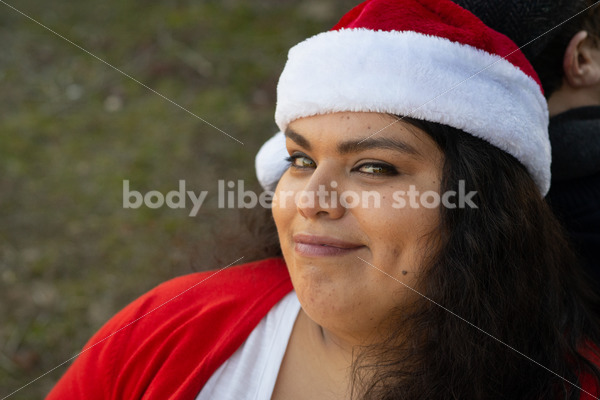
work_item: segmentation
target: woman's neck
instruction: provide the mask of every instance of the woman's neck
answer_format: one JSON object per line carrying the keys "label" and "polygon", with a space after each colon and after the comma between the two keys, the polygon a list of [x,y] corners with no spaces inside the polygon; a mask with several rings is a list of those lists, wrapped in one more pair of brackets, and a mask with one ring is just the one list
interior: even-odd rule
{"label": "woman's neck", "polygon": [[294,326],[279,373],[272,398],[293,400],[308,399],[348,399],[350,386],[354,345],[323,328],[312,320],[301,310]]}

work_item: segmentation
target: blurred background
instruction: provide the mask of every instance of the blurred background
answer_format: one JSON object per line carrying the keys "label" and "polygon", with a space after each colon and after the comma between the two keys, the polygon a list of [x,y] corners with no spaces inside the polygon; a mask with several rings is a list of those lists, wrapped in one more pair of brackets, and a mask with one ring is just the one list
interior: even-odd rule
{"label": "blurred background", "polygon": [[[77,354],[90,336],[116,311],[162,281],[200,269],[224,268],[202,255],[207,253],[204,243],[235,210],[217,209],[217,180],[244,180],[249,187],[257,188],[253,165],[258,147],[277,130],[273,120],[276,84],[290,46],[331,26],[358,1],[311,0],[307,1],[277,0],[162,1],[122,0],[81,1],[5,0],[9,4],[244,143],[238,143],[0,2],[0,351],[0,399],[42,399],[70,364],[65,364],[36,381],[28,383]],[[185,209],[123,208],[123,180],[129,180],[130,190],[167,192],[178,189],[179,180],[186,181],[186,190],[210,192],[197,217],[188,217],[191,205],[188,198]],[[231,262],[242,256],[232,249]]]}

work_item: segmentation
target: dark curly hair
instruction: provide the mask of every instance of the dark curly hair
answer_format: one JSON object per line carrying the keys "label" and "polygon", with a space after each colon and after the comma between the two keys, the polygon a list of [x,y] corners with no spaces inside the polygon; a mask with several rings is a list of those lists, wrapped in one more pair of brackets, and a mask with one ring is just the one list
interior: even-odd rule
{"label": "dark curly hair", "polygon": [[[434,123],[404,119],[429,134],[445,154],[441,192],[457,190],[462,179],[469,190],[477,190],[477,208],[440,208],[439,242],[432,245],[439,250],[432,252],[418,286],[425,298],[419,298],[410,306],[394,313],[394,330],[384,342],[357,351],[359,355],[353,367],[353,398],[374,399],[579,399],[579,375],[587,371],[600,380],[599,370],[581,354],[599,352],[591,343],[600,343],[599,310],[596,295],[586,284],[586,280],[557,222],[525,168],[512,156],[480,139],[453,128]],[[246,257],[243,262],[281,254],[270,210],[256,209],[247,235],[241,235],[237,224],[235,234],[239,240],[246,236],[247,250],[260,243],[253,257]],[[234,243],[228,239],[226,253]]]}

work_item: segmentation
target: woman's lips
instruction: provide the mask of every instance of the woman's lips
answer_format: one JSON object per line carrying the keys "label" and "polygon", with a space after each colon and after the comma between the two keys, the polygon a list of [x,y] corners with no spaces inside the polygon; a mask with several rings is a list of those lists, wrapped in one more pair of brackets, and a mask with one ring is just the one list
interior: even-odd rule
{"label": "woman's lips", "polygon": [[295,251],[300,254],[306,256],[318,257],[319,256],[335,256],[346,255],[364,247],[363,245],[342,240],[337,238],[322,236],[303,234],[299,234],[292,236],[295,243]]}

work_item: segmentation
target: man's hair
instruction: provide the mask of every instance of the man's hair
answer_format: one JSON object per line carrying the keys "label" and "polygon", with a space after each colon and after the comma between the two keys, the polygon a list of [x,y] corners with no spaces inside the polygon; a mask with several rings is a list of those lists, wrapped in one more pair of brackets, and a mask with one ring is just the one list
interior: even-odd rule
{"label": "man's hair", "polygon": [[564,54],[570,41],[576,33],[582,30],[587,31],[589,35],[587,39],[593,43],[597,48],[600,44],[600,4],[592,6],[598,0],[587,0],[585,3],[586,7],[592,7],[556,28],[559,32],[554,37],[537,55],[530,60],[540,78],[546,97],[547,98],[562,86],[564,74],[563,65]]}

